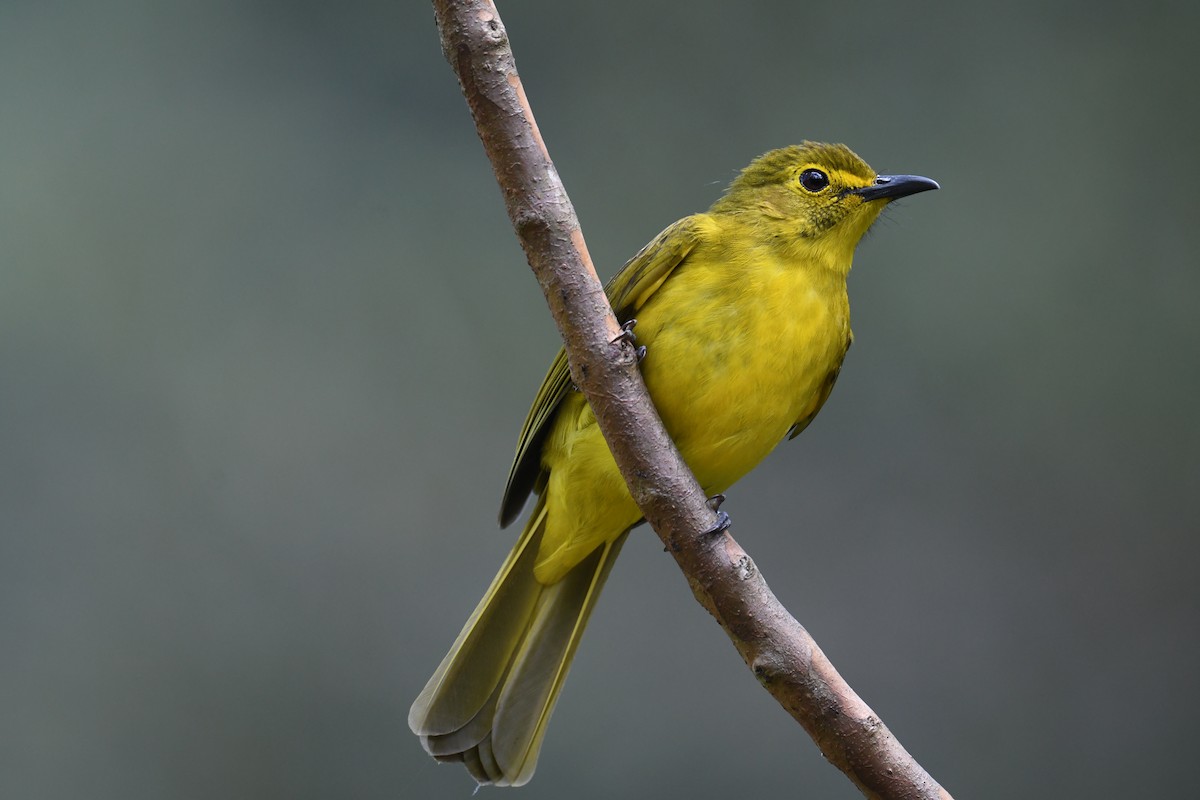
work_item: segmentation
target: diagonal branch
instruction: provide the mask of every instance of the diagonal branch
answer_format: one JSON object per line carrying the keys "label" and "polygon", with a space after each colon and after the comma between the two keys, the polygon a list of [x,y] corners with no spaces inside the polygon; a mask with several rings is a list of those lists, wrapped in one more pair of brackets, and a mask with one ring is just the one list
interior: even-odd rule
{"label": "diagonal branch", "polygon": [[578,220],[535,123],[500,16],[490,0],[433,0],[444,53],[456,72],[504,197],[510,219],[565,342],[573,381],[583,391],[639,508],[676,560],[698,601],[717,619],[759,681],[808,732],[827,759],[840,769],[870,798],[950,798],[901,745],[830,664],[814,640],[773,595],[751,558],[729,535],[701,536],[717,522],[704,494],[667,435],[644,386],[631,345],[616,339],[620,330],[588,254]]}

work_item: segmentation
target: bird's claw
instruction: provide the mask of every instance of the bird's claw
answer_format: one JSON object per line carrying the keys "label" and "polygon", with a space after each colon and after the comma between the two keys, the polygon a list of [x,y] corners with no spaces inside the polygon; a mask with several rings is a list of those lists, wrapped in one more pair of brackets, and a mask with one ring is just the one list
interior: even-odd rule
{"label": "bird's claw", "polygon": [[636,336],[634,329],[637,323],[637,318],[632,318],[620,325],[621,332],[610,341],[614,344],[621,342],[626,342],[632,345],[636,342]]}
{"label": "bird's claw", "polygon": [[610,342],[613,344],[624,342],[634,346],[635,357],[638,362],[642,361],[645,357],[647,350],[646,346],[636,346],[637,338],[633,330],[637,323],[637,318],[632,318],[621,325],[621,332]]}
{"label": "bird's claw", "polygon": [[707,500],[706,505],[717,515],[717,519],[714,525],[705,532],[705,535],[714,536],[722,533],[732,526],[731,519],[728,513],[720,510],[720,507],[726,498],[723,494],[716,494]]}
{"label": "bird's claw", "polygon": [[713,526],[703,533],[707,536],[715,536],[723,533],[730,528],[732,523],[729,514],[723,511],[717,511],[717,519]]}

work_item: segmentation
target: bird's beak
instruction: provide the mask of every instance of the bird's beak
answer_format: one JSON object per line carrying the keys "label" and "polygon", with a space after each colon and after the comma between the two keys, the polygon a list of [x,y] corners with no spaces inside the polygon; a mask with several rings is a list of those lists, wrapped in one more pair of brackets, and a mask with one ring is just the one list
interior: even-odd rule
{"label": "bird's beak", "polygon": [[892,200],[930,190],[935,190],[941,188],[936,181],[925,177],[913,175],[878,175],[872,185],[854,190],[850,193],[859,195],[865,201],[870,201],[882,199]]}

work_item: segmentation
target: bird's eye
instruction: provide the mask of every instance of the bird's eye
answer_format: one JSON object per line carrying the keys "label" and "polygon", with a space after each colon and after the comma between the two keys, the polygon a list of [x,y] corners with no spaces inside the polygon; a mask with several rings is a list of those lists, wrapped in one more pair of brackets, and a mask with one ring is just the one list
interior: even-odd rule
{"label": "bird's eye", "polygon": [[807,191],[815,193],[825,189],[829,184],[829,177],[823,172],[816,169],[806,169],[799,175],[799,182]]}

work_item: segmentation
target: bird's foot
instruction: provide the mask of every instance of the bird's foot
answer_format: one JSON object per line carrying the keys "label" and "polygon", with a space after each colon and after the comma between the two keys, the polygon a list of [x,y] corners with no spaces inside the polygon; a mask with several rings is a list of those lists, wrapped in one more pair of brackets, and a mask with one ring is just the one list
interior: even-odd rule
{"label": "bird's foot", "polygon": [[647,350],[646,346],[636,346],[637,338],[633,330],[637,323],[637,318],[632,318],[621,325],[621,332],[610,342],[614,344],[621,342],[625,342],[635,347],[635,355],[638,362],[641,362],[645,357]]}
{"label": "bird's foot", "polygon": [[728,513],[720,510],[720,507],[726,498],[723,494],[717,494],[707,500],[707,506],[717,514],[717,519],[715,523],[712,527],[705,531],[705,536],[714,536],[722,533],[731,527],[731,519]]}

